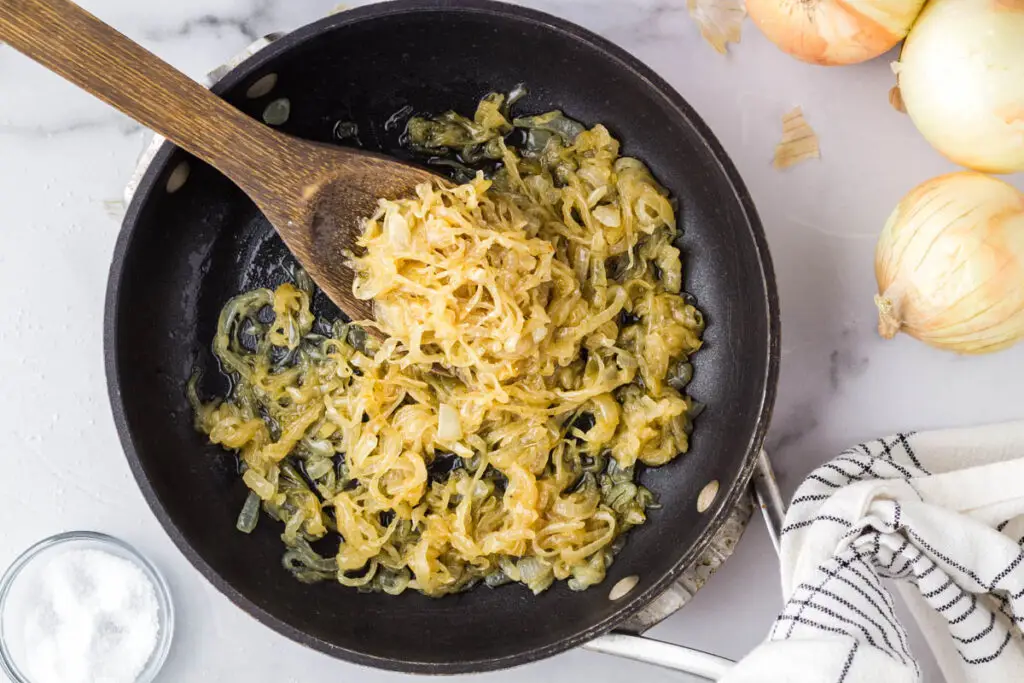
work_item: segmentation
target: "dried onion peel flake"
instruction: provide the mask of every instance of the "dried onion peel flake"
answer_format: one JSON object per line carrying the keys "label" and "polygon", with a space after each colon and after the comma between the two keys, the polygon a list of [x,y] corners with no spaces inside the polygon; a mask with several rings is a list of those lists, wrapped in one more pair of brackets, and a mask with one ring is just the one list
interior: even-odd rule
{"label": "dried onion peel flake", "polygon": [[720,53],[726,54],[728,43],[740,43],[742,24],[746,16],[746,9],[744,0],[687,0],[687,5],[690,15],[699,25],[702,37]]}
{"label": "dried onion peel flake", "polygon": [[817,136],[813,130],[804,118],[800,106],[782,116],[783,130],[782,140],[776,147],[773,165],[778,169],[785,169],[807,160],[820,158],[820,149]]}
{"label": "dried onion peel flake", "polygon": [[895,85],[890,89],[888,97],[890,105],[897,111],[902,113],[906,113],[906,109],[899,86]]}

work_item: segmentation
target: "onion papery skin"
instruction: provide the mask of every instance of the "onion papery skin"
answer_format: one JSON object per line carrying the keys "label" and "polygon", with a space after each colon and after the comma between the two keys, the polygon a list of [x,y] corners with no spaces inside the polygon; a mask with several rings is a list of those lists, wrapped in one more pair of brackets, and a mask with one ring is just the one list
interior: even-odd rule
{"label": "onion papery skin", "polygon": [[1024,194],[1001,180],[973,172],[960,172],[934,178],[913,189],[894,210],[882,232],[876,251],[877,305],[880,313],[879,332],[888,339],[901,331],[936,348],[967,354],[980,354],[1005,349],[1024,338]]}
{"label": "onion papery skin", "polygon": [[764,34],[783,51],[805,62],[829,66],[859,63],[875,58],[897,45],[907,34],[924,4],[924,0],[747,0],[747,13]]}
{"label": "onion papery skin", "polygon": [[933,147],[955,163],[976,170],[991,173],[1009,173],[1024,170],[1024,0],[932,0],[921,14],[903,46],[899,69],[899,84],[904,105],[916,126]]}

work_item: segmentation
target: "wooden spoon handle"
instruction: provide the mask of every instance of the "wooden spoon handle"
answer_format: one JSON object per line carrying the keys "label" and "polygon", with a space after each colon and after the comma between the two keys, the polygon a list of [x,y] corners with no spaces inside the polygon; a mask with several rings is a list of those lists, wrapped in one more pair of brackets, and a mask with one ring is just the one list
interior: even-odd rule
{"label": "wooden spoon handle", "polygon": [[262,184],[272,173],[280,173],[285,137],[247,116],[194,81],[69,0],[0,0],[0,39],[44,66],[94,95],[218,169],[252,195],[254,181]]}

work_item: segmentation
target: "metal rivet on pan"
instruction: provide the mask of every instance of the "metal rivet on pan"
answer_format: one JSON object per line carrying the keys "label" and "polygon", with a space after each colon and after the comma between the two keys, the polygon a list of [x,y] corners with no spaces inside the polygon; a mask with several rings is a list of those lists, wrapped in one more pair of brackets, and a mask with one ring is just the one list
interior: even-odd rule
{"label": "metal rivet on pan", "polygon": [[262,116],[265,123],[269,125],[281,125],[287,122],[290,115],[290,101],[286,98],[279,98],[269,103],[265,109]]}
{"label": "metal rivet on pan", "polygon": [[697,506],[698,512],[702,513],[709,509],[717,496],[719,489],[719,481],[713,480],[704,487],[698,495]]}
{"label": "metal rivet on pan", "polygon": [[609,600],[616,601],[624,597],[628,594],[635,588],[639,581],[639,576],[635,575],[631,575],[620,580],[614,585],[609,594]]}
{"label": "metal rivet on pan", "polygon": [[262,77],[253,83],[248,89],[245,96],[250,99],[256,99],[264,96],[270,93],[276,85],[278,78],[277,73],[271,73]]}
{"label": "metal rivet on pan", "polygon": [[190,172],[190,167],[187,161],[181,161],[174,169],[169,176],[166,185],[166,191],[170,194],[178,192],[188,179]]}

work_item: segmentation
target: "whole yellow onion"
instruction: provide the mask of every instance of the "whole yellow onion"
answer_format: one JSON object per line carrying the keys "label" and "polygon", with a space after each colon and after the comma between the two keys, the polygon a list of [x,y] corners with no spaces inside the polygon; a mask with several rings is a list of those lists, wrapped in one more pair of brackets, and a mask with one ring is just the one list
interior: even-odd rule
{"label": "whole yellow onion", "polygon": [[954,162],[981,171],[996,173],[1024,171],[1024,0],[932,0],[921,14],[904,44],[898,68],[899,87],[905,108],[924,137],[938,150]]}
{"label": "whole yellow onion", "polygon": [[926,0],[747,0],[747,11],[755,23],[767,37],[784,51],[804,61],[824,65],[840,65],[858,63],[877,57],[892,48],[905,37]]}
{"label": "whole yellow onion", "polygon": [[1024,338],[1024,194],[1003,181],[976,172],[960,172],[934,178],[918,186],[903,199],[891,215],[879,239],[876,251],[876,275],[880,294],[875,299],[880,314],[879,331],[887,339],[902,331],[935,347],[963,353],[984,353],[1003,349]]}

